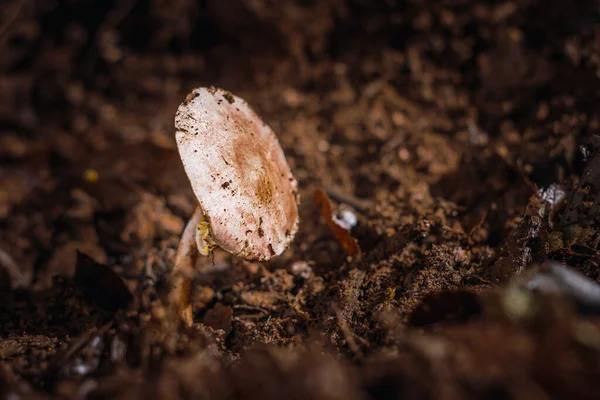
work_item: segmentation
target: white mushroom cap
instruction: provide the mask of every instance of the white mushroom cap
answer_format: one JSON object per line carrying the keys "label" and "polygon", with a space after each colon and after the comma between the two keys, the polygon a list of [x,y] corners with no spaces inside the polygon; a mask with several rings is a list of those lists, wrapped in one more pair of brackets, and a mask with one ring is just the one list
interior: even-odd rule
{"label": "white mushroom cap", "polygon": [[282,149],[274,133],[249,106],[244,100],[224,90],[212,88],[196,88],[179,107],[175,117],[176,137],[179,153],[195,195],[210,225],[211,237],[216,244],[228,252],[248,260],[267,260],[282,253],[293,239],[298,227],[298,207],[297,181],[291,172]]}

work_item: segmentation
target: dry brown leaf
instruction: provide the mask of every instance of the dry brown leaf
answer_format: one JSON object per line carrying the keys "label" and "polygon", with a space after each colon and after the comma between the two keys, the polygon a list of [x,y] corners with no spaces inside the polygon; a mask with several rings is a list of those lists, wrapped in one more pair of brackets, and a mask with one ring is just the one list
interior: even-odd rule
{"label": "dry brown leaf", "polygon": [[349,256],[354,256],[360,254],[360,248],[356,239],[351,236],[350,230],[343,227],[338,223],[336,221],[334,217],[334,210],[331,202],[324,190],[318,189],[315,193],[315,202],[320,208],[321,215],[325,220],[337,240],[345,249]]}

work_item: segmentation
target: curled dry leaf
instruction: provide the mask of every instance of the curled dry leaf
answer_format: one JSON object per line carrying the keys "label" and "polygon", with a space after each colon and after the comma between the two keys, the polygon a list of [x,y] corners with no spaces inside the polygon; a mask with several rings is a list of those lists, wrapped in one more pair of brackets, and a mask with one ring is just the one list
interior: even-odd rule
{"label": "curled dry leaf", "polygon": [[353,225],[356,223],[355,216],[349,218],[344,213],[340,214],[341,218],[336,215],[332,204],[326,193],[322,189],[318,189],[315,194],[315,202],[320,208],[321,215],[325,220],[337,240],[344,248],[349,256],[354,256],[360,254],[360,248],[356,239],[352,237],[350,231]]}
{"label": "curled dry leaf", "polygon": [[282,149],[273,131],[259,117],[244,100],[224,90],[211,87],[195,89],[180,106],[175,116],[176,136],[179,153],[194,193],[209,224],[211,237],[215,244],[228,252],[248,260],[267,260],[282,253],[294,237],[298,227],[298,200],[297,181],[291,172]]}

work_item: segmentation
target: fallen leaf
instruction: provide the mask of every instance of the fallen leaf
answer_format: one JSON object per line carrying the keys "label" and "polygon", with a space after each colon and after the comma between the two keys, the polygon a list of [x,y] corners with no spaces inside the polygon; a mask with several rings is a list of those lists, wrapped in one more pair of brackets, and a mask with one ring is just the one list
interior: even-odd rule
{"label": "fallen leaf", "polygon": [[339,218],[336,218],[332,204],[326,193],[322,189],[318,189],[315,194],[315,202],[320,208],[321,215],[325,220],[337,240],[344,248],[349,256],[354,256],[360,253],[360,248],[357,241],[351,235],[348,224],[341,224]]}
{"label": "fallen leaf", "polygon": [[90,257],[83,253],[77,251],[77,260],[74,278],[75,283],[82,289],[84,298],[88,302],[95,304],[101,308],[111,311],[127,307],[133,299],[133,296],[123,279],[113,270],[108,266],[98,263]]}

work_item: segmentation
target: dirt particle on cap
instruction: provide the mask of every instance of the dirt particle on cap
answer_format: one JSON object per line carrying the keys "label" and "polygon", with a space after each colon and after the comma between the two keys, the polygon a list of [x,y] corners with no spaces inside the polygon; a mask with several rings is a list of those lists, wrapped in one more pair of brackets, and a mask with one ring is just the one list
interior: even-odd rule
{"label": "dirt particle on cap", "polygon": [[264,231],[261,226],[260,228],[259,226],[258,231],[258,233],[259,237],[263,237],[264,235]]}
{"label": "dirt particle on cap", "polygon": [[195,91],[193,91],[187,95],[183,103],[184,106],[186,106],[196,98],[199,96],[199,92]]}
{"label": "dirt particle on cap", "polygon": [[225,182],[220,186],[225,189],[228,187],[229,187],[230,183],[229,181],[228,181],[226,182]]}
{"label": "dirt particle on cap", "polygon": [[235,101],[235,99],[233,95],[228,91],[224,91],[223,96],[229,103],[229,104],[233,104]]}

